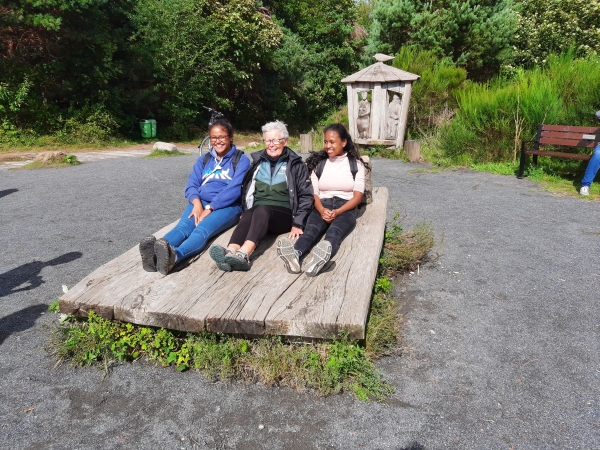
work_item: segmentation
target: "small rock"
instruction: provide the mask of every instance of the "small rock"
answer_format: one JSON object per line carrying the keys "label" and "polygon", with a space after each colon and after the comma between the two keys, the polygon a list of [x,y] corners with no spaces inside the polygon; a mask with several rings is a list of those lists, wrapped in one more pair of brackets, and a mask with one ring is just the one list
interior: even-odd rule
{"label": "small rock", "polygon": [[261,146],[261,143],[256,141],[253,141],[249,143],[245,146],[250,147],[257,147]]}
{"label": "small rock", "polygon": [[44,163],[49,162],[64,162],[66,156],[66,153],[58,151],[49,151],[47,152],[41,152],[36,156],[35,161],[40,161]]}
{"label": "small rock", "polygon": [[259,427],[259,431],[260,430],[264,429],[264,425],[263,424],[259,424],[258,429]]}
{"label": "small rock", "polygon": [[162,142],[156,142],[153,146],[153,150],[173,151],[177,151],[177,147],[173,144]]}

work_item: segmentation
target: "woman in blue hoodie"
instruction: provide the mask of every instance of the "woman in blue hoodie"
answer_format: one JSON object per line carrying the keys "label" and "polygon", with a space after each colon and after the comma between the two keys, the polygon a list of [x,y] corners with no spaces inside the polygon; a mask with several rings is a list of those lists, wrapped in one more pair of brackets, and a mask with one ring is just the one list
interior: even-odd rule
{"label": "woman in blue hoodie", "polygon": [[177,225],[162,238],[158,239],[152,236],[143,239],[140,243],[139,248],[144,270],[149,271],[157,271],[165,275],[179,262],[199,254],[204,248],[209,239],[238,223],[242,211],[241,200],[241,187],[244,176],[250,165],[249,159],[233,145],[233,128],[227,120],[219,119],[209,129],[211,145],[210,155],[203,155],[197,159],[185,187],[185,195],[189,203]]}

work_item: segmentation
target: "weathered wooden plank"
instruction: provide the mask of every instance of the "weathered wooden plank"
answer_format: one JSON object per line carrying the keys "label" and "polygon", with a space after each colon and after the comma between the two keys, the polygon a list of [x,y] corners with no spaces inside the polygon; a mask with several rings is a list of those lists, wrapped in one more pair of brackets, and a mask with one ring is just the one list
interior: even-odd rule
{"label": "weathered wooden plank", "polygon": [[571,132],[576,132],[592,134],[600,134],[600,127],[589,127],[575,126],[553,125],[542,125],[542,130],[554,131]]}
{"label": "weathered wooden plank", "polygon": [[591,159],[591,155],[587,154],[573,153],[561,152],[545,151],[537,150],[539,151],[531,150],[524,153],[531,155],[554,157],[568,159],[572,159],[585,161]]}
{"label": "weathered wooden plank", "polygon": [[341,330],[349,333],[352,338],[363,340],[373,284],[376,276],[377,268],[384,235],[387,199],[387,188],[375,188],[373,192],[373,201],[359,220],[355,229],[344,241],[338,253],[319,276],[312,280],[306,277],[301,283],[296,283],[287,290],[283,294],[273,305],[265,321],[266,329],[270,332],[296,336],[333,337]]}
{"label": "weathered wooden plank", "polygon": [[593,148],[596,146],[596,142],[591,140],[582,140],[576,139],[578,140],[565,139],[549,138],[541,137],[539,143],[547,145],[568,146],[586,148]]}
{"label": "weathered wooden plank", "polygon": [[596,141],[600,140],[600,135],[581,133],[566,132],[552,131],[548,131],[542,130],[541,137],[544,138],[552,138],[565,139],[578,140],[576,141],[583,140],[587,140]]}
{"label": "weathered wooden plank", "polygon": [[[271,236],[264,240],[252,256],[252,269],[248,272],[221,272],[205,251],[191,264],[166,276],[143,271],[137,246],[98,269],[79,283],[61,299],[61,311],[84,315],[92,309],[106,317],[139,324],[193,332],[198,332],[204,329],[215,332],[257,335],[268,333],[319,338],[333,337],[339,329],[346,331],[354,338],[363,338],[371,291],[374,280],[385,227],[387,188],[376,188],[373,192],[373,202],[359,219],[355,230],[345,239],[339,252],[323,273],[313,279],[301,274],[288,274],[276,253],[276,236]],[[214,243],[224,245],[228,244],[232,229],[217,237]],[[173,224],[156,234],[163,235]]]}
{"label": "weathered wooden plank", "polygon": [[[153,281],[157,274],[146,272],[142,269],[138,246],[136,246],[122,255],[101,266],[69,290],[59,301],[61,312],[86,317],[91,310],[105,318],[114,319],[114,305],[130,292],[135,289]],[[174,221],[154,234],[157,238],[165,235],[178,221]]]}

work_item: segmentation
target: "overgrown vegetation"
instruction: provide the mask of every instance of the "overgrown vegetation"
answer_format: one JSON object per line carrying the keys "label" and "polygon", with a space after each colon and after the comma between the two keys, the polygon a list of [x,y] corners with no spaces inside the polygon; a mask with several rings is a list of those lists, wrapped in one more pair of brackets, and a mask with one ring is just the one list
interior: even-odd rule
{"label": "overgrown vegetation", "polygon": [[178,150],[165,150],[153,149],[150,154],[145,157],[148,158],[155,158],[162,157],[179,156],[186,155],[186,153],[184,153]]}
{"label": "overgrown vegetation", "polygon": [[[198,334],[183,333],[106,320],[91,312],[86,320],[69,317],[54,329],[49,346],[59,360],[69,360],[72,364],[80,366],[98,365],[107,369],[116,362],[144,359],[166,366],[174,366],[179,370],[196,369],[212,380],[258,382],[268,385],[286,386],[301,391],[312,390],[323,396],[349,390],[362,400],[373,399],[383,400],[394,390],[376,370],[373,361],[397,346],[399,337],[398,307],[397,300],[391,295],[392,279],[399,271],[406,270],[427,260],[427,252],[433,245],[433,231],[428,225],[420,225],[412,232],[404,233],[396,218],[387,231],[378,274],[373,291],[371,311],[367,326],[367,337],[364,343],[352,340],[341,333],[336,340],[312,343],[298,341],[288,342],[277,336],[249,339],[205,332]],[[55,305],[50,309],[57,311]]]}
{"label": "overgrown vegetation", "polygon": [[31,162],[20,167],[15,168],[10,170],[30,169],[51,168],[64,167],[78,165],[82,163],[77,159],[76,155],[71,154],[65,155],[61,153],[61,154],[49,156],[49,157],[41,159],[37,159]]}

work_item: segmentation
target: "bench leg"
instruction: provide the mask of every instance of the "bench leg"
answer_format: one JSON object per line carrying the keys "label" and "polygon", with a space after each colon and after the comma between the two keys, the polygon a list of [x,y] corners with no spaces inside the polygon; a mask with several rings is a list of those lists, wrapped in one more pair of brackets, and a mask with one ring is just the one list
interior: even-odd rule
{"label": "bench leg", "polygon": [[525,167],[526,157],[524,145],[524,143],[522,143],[519,168],[518,175],[517,174],[518,179],[522,179],[523,177]]}

